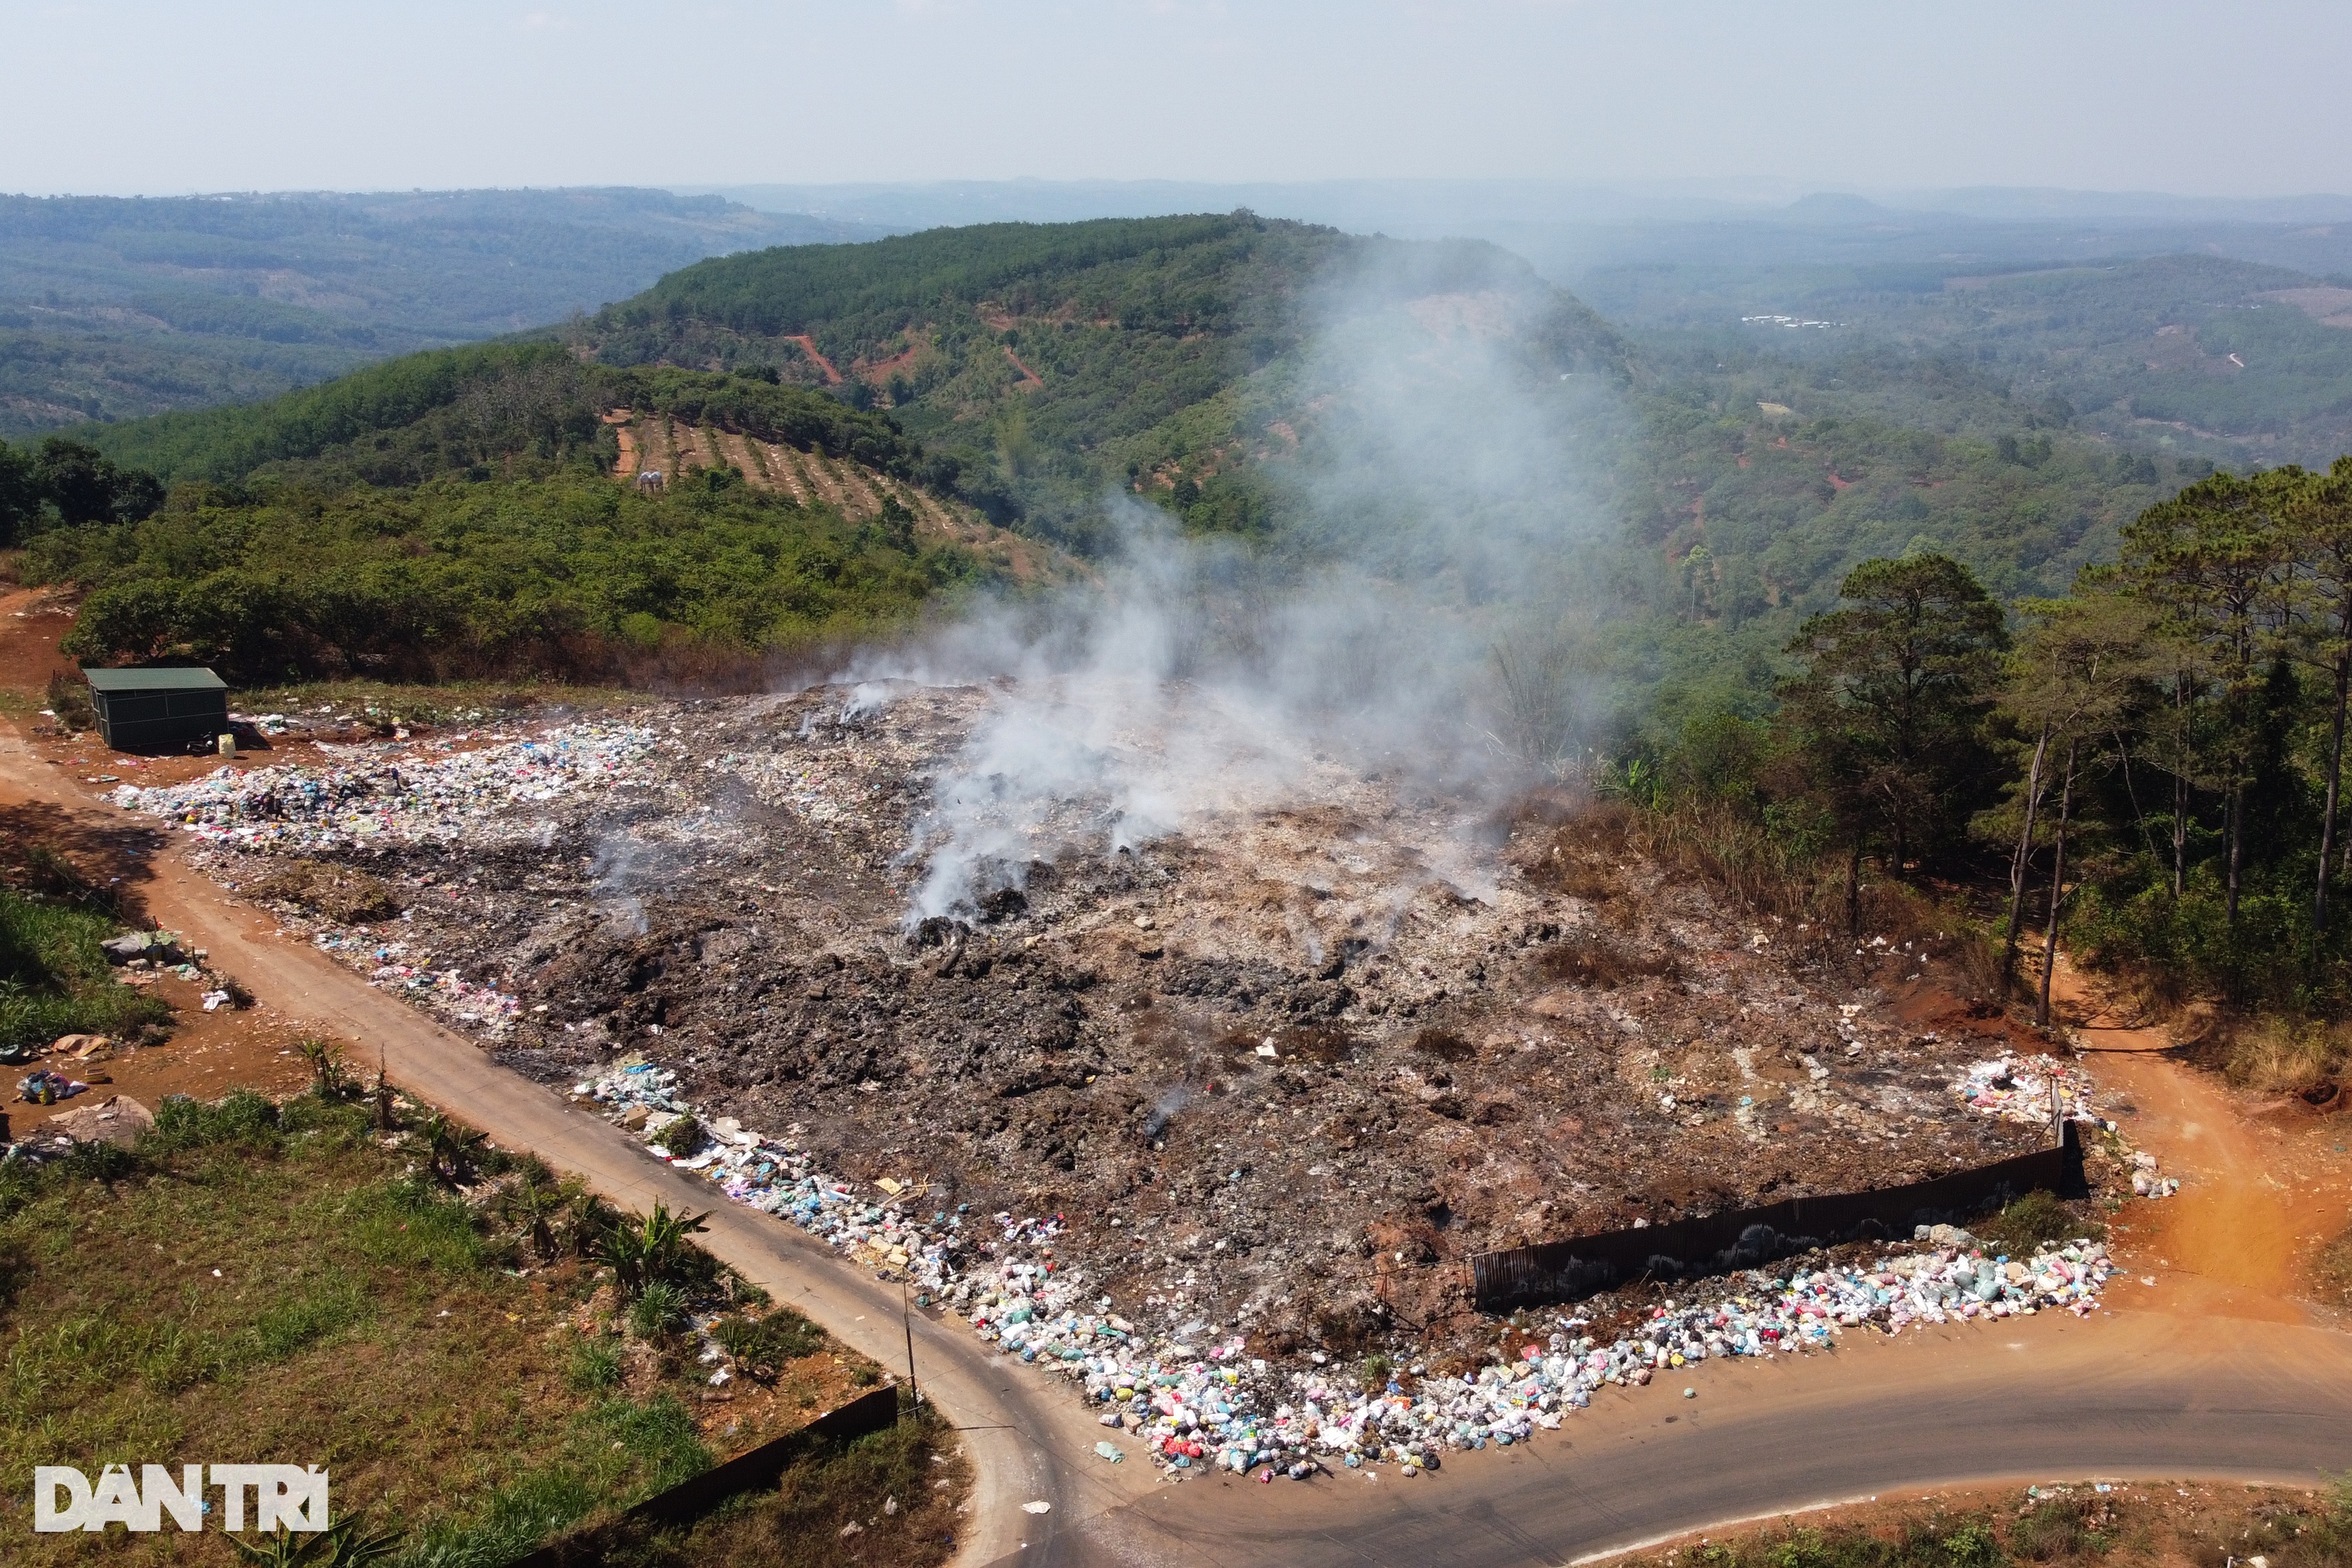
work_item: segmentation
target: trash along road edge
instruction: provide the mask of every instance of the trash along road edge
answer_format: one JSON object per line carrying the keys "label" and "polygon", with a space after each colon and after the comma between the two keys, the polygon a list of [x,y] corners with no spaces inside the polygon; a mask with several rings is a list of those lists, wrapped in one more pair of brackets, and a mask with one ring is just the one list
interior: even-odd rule
{"label": "trash along road edge", "polygon": [[[2055,1313],[2028,1324],[1945,1329],[1800,1363],[1717,1364],[1696,1402],[1598,1402],[1572,1433],[1450,1466],[1444,1482],[1367,1481],[1351,1473],[1314,1488],[1159,1485],[1143,1467],[1105,1466],[1095,1458],[1096,1423],[1069,1394],[919,1312],[912,1320],[918,1382],[964,1433],[978,1471],[971,1529],[959,1542],[958,1563],[1354,1563],[1391,1558],[1470,1564],[1569,1558],[1820,1499],[2021,1476],[2200,1476],[2306,1483],[2352,1464],[2352,1342],[2327,1329],[2237,1321],[2195,1324],[2142,1310],[2060,1327]],[[581,1174],[610,1200],[641,1209],[656,1200],[711,1210],[709,1250],[887,1367],[907,1360],[898,1295],[795,1226],[721,1200],[707,1184],[647,1157],[628,1134],[485,1058],[478,1048],[310,949],[273,940],[253,912],[166,853],[145,890],[156,917],[191,935],[272,1005],[381,1050],[395,1081],[506,1143]],[[106,809],[47,773],[12,731],[0,744],[0,792],[118,825]]]}
{"label": "trash along road edge", "polygon": [[[176,840],[147,868],[153,878],[140,889],[153,919],[185,935],[273,1009],[358,1044],[357,1065],[373,1069],[379,1055],[394,1083],[508,1146],[582,1177],[606,1200],[642,1212],[656,1202],[710,1215],[700,1243],[715,1256],[874,1361],[904,1375],[911,1330],[917,1385],[957,1426],[974,1463],[975,1486],[956,1562],[978,1564],[1012,1553],[1034,1562],[1058,1533],[1150,1487],[1153,1479],[1144,1468],[1081,1470],[1101,1432],[1086,1410],[953,1327],[917,1310],[902,1324],[900,1293],[842,1263],[830,1247],[783,1222],[727,1202],[707,1184],[650,1159],[633,1138],[597,1117],[571,1109],[552,1091],[492,1062],[477,1047],[311,951],[271,938],[272,922],[181,863]],[[12,726],[0,738],[0,800],[48,804],[102,829],[122,819],[48,773]],[[1042,1514],[1024,1511],[1024,1504],[1043,1500],[1053,1506]]]}

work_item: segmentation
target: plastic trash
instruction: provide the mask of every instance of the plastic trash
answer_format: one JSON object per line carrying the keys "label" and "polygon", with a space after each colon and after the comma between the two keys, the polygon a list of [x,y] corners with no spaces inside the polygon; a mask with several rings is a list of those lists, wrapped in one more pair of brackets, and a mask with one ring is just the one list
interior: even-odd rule
{"label": "plastic trash", "polygon": [[[1746,1288],[1726,1300],[1666,1303],[1633,1333],[1607,1343],[1580,1334],[1571,1318],[1541,1340],[1513,1330],[1502,1362],[1456,1378],[1412,1369],[1412,1387],[1366,1388],[1359,1367],[1273,1363],[1247,1356],[1240,1336],[1213,1334],[1205,1323],[1140,1323],[1113,1312],[1102,1284],[1053,1253],[1064,1219],[930,1206],[921,1180],[894,1177],[898,1193],[832,1176],[794,1144],[703,1113],[678,1097],[677,1075],[637,1056],[623,1056],[573,1093],[642,1140],[677,1116],[696,1115],[710,1131],[709,1145],[673,1165],[713,1182],[731,1199],[790,1220],[888,1278],[906,1279],[1007,1353],[1070,1382],[1104,1426],[1134,1434],[1146,1461],[1171,1477],[1214,1470],[1260,1479],[1396,1463],[1409,1476],[1439,1468],[1444,1452],[1518,1445],[1589,1405],[1598,1389],[1646,1385],[1663,1369],[1725,1357],[1770,1357],[1831,1348],[1841,1336],[2051,1309],[2091,1312],[2112,1268],[2104,1246],[2085,1241],[1996,1263],[1958,1227],[1929,1227],[1947,1246],[1889,1251],[1872,1266],[1747,1276]],[[1097,1451],[1112,1463],[1128,1456],[1107,1441]]]}

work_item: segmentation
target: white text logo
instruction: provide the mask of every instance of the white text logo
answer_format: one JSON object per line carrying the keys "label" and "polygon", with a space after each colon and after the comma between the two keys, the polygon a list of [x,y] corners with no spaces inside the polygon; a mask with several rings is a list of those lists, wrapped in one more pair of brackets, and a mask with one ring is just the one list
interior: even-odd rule
{"label": "white text logo", "polygon": [[[45,1466],[35,1468],[35,1530],[41,1532],[102,1530],[107,1524],[121,1524],[134,1531],[159,1531],[167,1514],[180,1531],[201,1531],[207,1510],[205,1465],[182,1466],[177,1479],[168,1467],[146,1464],[135,1482],[128,1465],[108,1465],[95,1486],[79,1468]],[[290,1465],[210,1465],[210,1486],[220,1489],[222,1526],[228,1531],[317,1532],[329,1526],[329,1476],[323,1468]]]}

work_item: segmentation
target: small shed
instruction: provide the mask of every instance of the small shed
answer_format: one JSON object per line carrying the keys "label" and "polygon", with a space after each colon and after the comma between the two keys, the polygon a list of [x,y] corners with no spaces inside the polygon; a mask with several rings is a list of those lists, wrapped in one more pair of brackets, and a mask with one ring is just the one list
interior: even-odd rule
{"label": "small shed", "polygon": [[109,746],[121,751],[183,749],[198,741],[209,742],[229,731],[226,683],[210,668],[100,668],[85,671],[101,735]]}

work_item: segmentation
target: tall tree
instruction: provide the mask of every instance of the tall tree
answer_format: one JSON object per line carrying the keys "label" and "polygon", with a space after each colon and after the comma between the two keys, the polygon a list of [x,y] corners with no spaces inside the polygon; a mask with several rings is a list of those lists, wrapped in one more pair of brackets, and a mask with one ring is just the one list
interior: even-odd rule
{"label": "tall tree", "polygon": [[33,461],[34,481],[65,524],[134,521],[151,515],[163,503],[163,487],[152,474],[117,465],[89,445],[54,435],[44,440]]}
{"label": "tall tree", "polygon": [[1969,764],[1981,750],[1979,729],[2006,644],[2002,611],[1964,565],[1938,553],[1864,562],[1843,579],[1840,607],[1810,617],[1787,647],[1806,668],[1784,685],[1785,712],[1805,731],[1847,838],[1849,923],[1857,921],[1859,862],[1870,839],[1884,843],[1896,875],[1903,875],[1914,850],[1952,818],[1961,785],[1982,775]]}
{"label": "tall tree", "polygon": [[[2223,799],[2228,924],[2236,925],[2244,864],[2245,793],[2258,759],[2265,714],[2263,689],[2294,613],[2294,559],[2282,518],[2305,478],[2300,469],[2287,468],[2245,478],[2220,472],[2144,513],[2124,531],[2124,571],[2144,595],[2163,608],[2168,626],[2195,649],[2208,671],[2220,720],[2207,762]],[[2174,680],[2183,753],[2192,746],[2187,711],[2195,700],[2192,673],[2183,669]],[[2176,772],[2176,845],[2185,845],[2186,790],[2189,764],[2184,753]]]}
{"label": "tall tree", "polygon": [[36,527],[40,515],[40,493],[30,456],[0,440],[0,548],[16,543]]}
{"label": "tall tree", "polygon": [[[2058,759],[2059,802],[2052,838],[2053,852],[2036,1022],[2048,1025],[2058,916],[2065,895],[2064,876],[2077,791],[2084,775],[2121,756],[2121,737],[2147,690],[2152,664],[2151,630],[2155,609],[2145,601],[2108,593],[2092,593],[2062,601],[2027,601],[2018,607],[2026,624],[2011,659],[2001,704],[2019,729],[2041,736],[2036,768],[2044,755]],[[2014,881],[2010,956],[2013,953],[2024,879],[2021,873]],[[2032,818],[2031,801],[2019,848],[2020,861],[2032,852]]]}
{"label": "tall tree", "polygon": [[2331,865],[2336,834],[2348,701],[2352,700],[2352,457],[2339,458],[2326,475],[2313,476],[2298,490],[2285,512],[2294,552],[2301,563],[2305,605],[2300,641],[2307,658],[2327,675],[2331,687],[2329,733],[2324,772],[2324,801],[2313,906],[2315,928],[2326,930]]}

